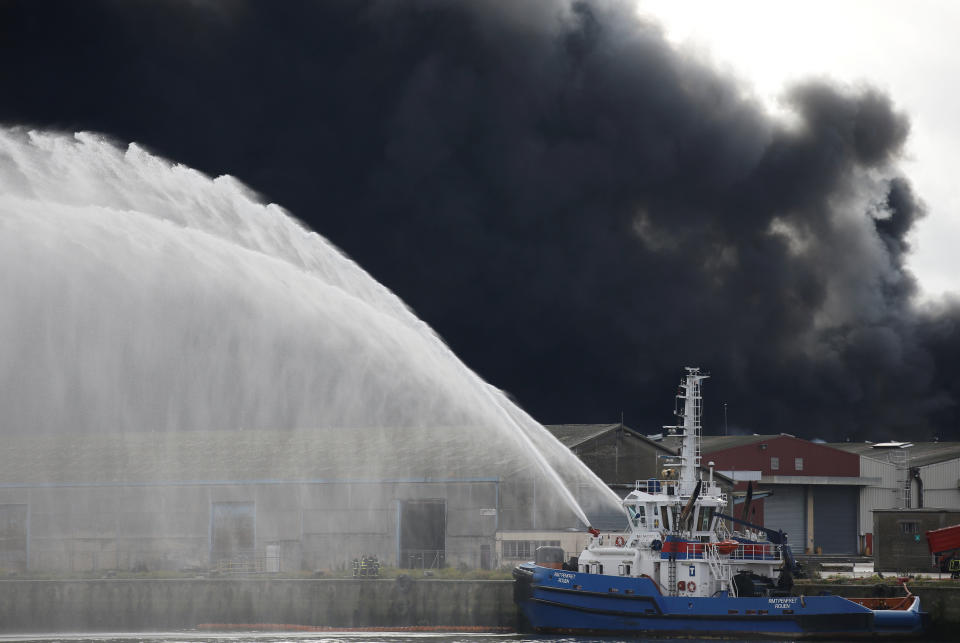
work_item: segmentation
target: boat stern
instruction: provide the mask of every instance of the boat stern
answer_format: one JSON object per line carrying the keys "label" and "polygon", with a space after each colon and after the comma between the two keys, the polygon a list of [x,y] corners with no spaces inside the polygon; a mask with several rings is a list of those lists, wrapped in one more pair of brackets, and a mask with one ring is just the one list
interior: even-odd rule
{"label": "boat stern", "polygon": [[913,603],[906,609],[895,610],[883,609],[873,610],[874,618],[873,626],[875,634],[900,637],[920,635],[930,628],[930,615],[926,612],[922,611],[919,597],[913,595]]}

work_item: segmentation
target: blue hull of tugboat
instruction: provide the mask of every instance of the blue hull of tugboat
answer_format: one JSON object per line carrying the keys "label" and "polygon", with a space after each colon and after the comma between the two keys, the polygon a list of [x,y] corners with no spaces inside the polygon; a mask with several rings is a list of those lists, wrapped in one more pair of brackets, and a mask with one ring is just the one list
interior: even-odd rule
{"label": "blue hull of tugboat", "polygon": [[544,633],[583,634],[625,636],[692,636],[804,638],[847,638],[861,636],[909,637],[921,634],[927,625],[928,616],[919,610],[918,601],[910,611],[872,610],[838,596],[736,598],[723,593],[712,597],[663,596],[653,581],[647,578],[619,577],[551,569],[528,563],[515,568],[515,600],[531,630]]}

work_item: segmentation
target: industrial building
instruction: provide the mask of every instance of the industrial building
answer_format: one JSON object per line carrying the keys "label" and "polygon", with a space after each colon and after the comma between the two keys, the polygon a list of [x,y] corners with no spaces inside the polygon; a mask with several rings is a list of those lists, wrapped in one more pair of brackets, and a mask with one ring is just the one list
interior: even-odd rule
{"label": "industrial building", "polygon": [[545,426],[562,444],[568,448],[622,498],[635,488],[636,481],[662,477],[662,459],[676,455],[676,450],[652,439],[622,424],[575,424],[551,425]]}
{"label": "industrial building", "polygon": [[[200,570],[309,571],[344,568],[356,557],[375,554],[385,564],[409,567],[456,565],[488,569],[530,558],[537,545],[558,545],[574,556],[587,541],[582,525],[568,508],[550,499],[549,482],[526,462],[505,460],[494,467],[466,456],[472,446],[453,440],[398,440],[388,429],[295,431],[211,431],[101,435],[9,437],[0,453],[0,571],[77,572],[100,570]],[[715,463],[714,477],[730,497],[742,500],[748,479],[755,486],[749,521],[786,531],[795,550],[812,553],[893,555],[890,539],[902,536],[885,522],[889,510],[960,510],[960,444],[857,443],[821,444],[782,435],[704,436],[702,464]],[[554,425],[546,428],[617,494],[624,497],[639,480],[663,477],[663,459],[676,453],[669,440],[654,440],[619,423],[591,425]],[[623,529],[623,515],[610,510],[590,513],[594,526],[611,531]]]}
{"label": "industrial building", "polygon": [[900,509],[925,508],[948,511],[960,509],[960,443],[863,442],[823,443],[807,441],[787,434],[736,436],[705,436],[703,442],[704,459],[714,460],[718,470],[737,480],[740,494],[750,479],[760,497],[752,505],[750,521],[787,532],[794,549],[807,553],[871,555],[882,548],[878,539],[893,536],[894,532],[877,532],[876,514]]}
{"label": "industrial building", "polygon": [[[81,572],[99,570],[144,570],[307,571],[343,568],[354,558],[373,554],[386,564],[408,567],[455,565],[487,569],[525,559],[541,544],[562,545],[572,556],[586,543],[584,528],[567,508],[550,499],[548,483],[529,463],[504,461],[493,467],[462,454],[475,452],[457,441],[401,439],[385,429],[290,431],[211,431],[10,437],[0,453],[0,570],[43,572]],[[638,480],[661,476],[661,459],[672,451],[621,424],[551,426],[547,428],[619,495],[626,495]],[[623,515],[611,510],[591,513],[593,525],[605,530],[622,530]],[[733,483],[717,475],[717,480],[729,490]]]}
{"label": "industrial building", "polygon": [[504,530],[564,531],[580,525],[573,513],[550,493],[548,483],[530,463],[505,457],[495,464],[478,461],[476,445],[457,440],[417,439],[414,431],[400,440],[388,429],[294,431],[214,431],[9,437],[0,453],[0,570],[43,572],[76,572],[98,570],[145,570],[308,571],[343,568],[360,555],[375,555],[388,564],[409,567],[456,565],[490,568],[498,564],[497,533]]}
{"label": "industrial building", "polygon": [[745,487],[744,480],[754,480],[754,486],[768,493],[767,497],[757,500],[748,520],[785,531],[794,549],[800,552],[815,552],[847,554],[860,550],[858,513],[860,489],[880,482],[878,478],[863,474],[858,456],[827,445],[814,443],[785,434],[774,435],[727,436],[705,436],[703,440],[703,457],[715,462],[718,470],[741,481],[740,488]]}
{"label": "industrial building", "polygon": [[896,571],[933,571],[935,567],[929,553],[924,535],[926,531],[960,523],[960,443],[952,442],[913,443],[909,442],[885,442],[881,443],[840,443],[832,446],[859,455],[863,468],[880,477],[882,482],[863,489],[861,496],[860,521],[871,529],[866,535],[864,553],[874,555],[876,569]]}
{"label": "industrial building", "polygon": [[874,511],[874,535],[875,549],[873,553],[875,569],[899,572],[930,572],[938,570],[937,561],[931,556],[925,536],[925,532],[960,524],[960,509],[917,508],[913,509],[878,509]]}

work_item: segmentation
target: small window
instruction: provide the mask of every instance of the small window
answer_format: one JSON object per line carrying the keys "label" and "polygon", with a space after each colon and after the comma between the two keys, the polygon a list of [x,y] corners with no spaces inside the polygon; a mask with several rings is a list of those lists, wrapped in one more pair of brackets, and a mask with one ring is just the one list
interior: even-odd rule
{"label": "small window", "polygon": [[780,466],[779,457],[773,456],[770,460],[770,464],[771,470],[775,470],[773,471],[779,470]]}
{"label": "small window", "polygon": [[802,457],[798,457],[796,458],[795,459],[795,470],[798,471],[803,471],[803,459]]}
{"label": "small window", "polygon": [[901,533],[907,535],[913,535],[919,533],[919,523],[912,521],[903,521],[899,523]]}

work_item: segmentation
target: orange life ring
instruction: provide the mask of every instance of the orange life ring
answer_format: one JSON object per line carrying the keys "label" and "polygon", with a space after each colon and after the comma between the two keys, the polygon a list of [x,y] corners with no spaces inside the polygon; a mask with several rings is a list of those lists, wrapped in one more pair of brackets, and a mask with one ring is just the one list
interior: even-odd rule
{"label": "orange life ring", "polygon": [[685,591],[686,587],[686,582],[681,580],[682,581],[678,581],[677,585],[677,589],[680,591]]}
{"label": "orange life ring", "polygon": [[696,589],[696,585],[694,581],[688,581],[686,584],[687,591],[694,592]]}
{"label": "orange life ring", "polygon": [[623,536],[617,536],[615,540],[615,545],[618,547],[623,547],[625,543],[625,540]]}

